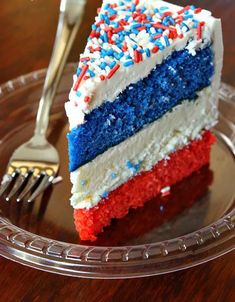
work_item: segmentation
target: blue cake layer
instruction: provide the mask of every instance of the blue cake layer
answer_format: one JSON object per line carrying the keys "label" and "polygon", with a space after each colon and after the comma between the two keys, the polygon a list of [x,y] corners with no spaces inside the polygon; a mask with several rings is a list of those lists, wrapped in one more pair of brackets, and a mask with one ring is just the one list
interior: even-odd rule
{"label": "blue cake layer", "polygon": [[180,103],[185,99],[194,100],[197,98],[197,92],[210,85],[214,71],[213,60],[213,53],[211,47],[208,47],[198,51],[195,56],[190,55],[187,50],[175,52],[160,65],[159,65],[145,78],[136,83],[131,85],[118,96],[115,101],[111,102],[107,101],[86,116],[86,122],[80,126],[74,129],[68,134],[70,166],[70,171],[74,171],[79,167],[90,161],[109,148],[118,144],[142,129],[146,125],[158,119],[175,106]]}

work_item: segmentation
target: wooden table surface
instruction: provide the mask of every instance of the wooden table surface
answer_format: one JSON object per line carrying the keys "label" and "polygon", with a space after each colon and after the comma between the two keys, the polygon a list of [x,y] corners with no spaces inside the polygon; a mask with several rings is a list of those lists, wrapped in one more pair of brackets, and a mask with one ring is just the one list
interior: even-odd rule
{"label": "wooden table surface", "polygon": [[[88,280],[65,277],[35,270],[12,262],[0,257],[0,301],[122,301],[227,301],[235,301],[235,253],[231,253],[220,258],[200,266],[183,271],[160,276],[139,279],[125,280]],[[0,12],[0,84],[18,76],[47,66],[49,61],[57,23],[59,0],[2,0]],[[225,57],[223,75],[223,80],[235,86],[235,36],[233,32],[235,27],[235,0],[206,0],[200,1],[200,5],[213,11],[214,15],[222,18],[224,35],[225,51]],[[101,1],[89,0],[87,6],[86,14],[77,39],[70,56],[70,61],[76,61],[79,53],[83,48],[90,29],[90,24]],[[173,2],[183,4],[193,3],[198,5],[198,1],[181,0]]]}

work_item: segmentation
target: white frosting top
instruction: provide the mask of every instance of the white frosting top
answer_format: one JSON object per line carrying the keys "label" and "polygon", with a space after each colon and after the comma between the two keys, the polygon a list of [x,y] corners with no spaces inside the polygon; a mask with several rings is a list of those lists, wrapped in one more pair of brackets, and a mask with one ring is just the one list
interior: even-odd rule
{"label": "white frosting top", "polygon": [[85,115],[106,101],[112,101],[128,86],[146,77],[157,64],[161,64],[164,59],[176,50],[180,50],[187,47],[193,56],[198,48],[202,48],[210,42],[214,29],[214,23],[219,20],[212,17],[210,12],[190,6],[184,8],[158,0],[134,0],[130,1],[126,0],[121,1],[117,0],[104,0],[102,7],[99,12],[92,27],[92,31],[84,52],[80,57],[78,73],[74,75],[74,83],[69,95],[69,101],[65,105],[67,115],[69,119],[71,129],[85,122]]}

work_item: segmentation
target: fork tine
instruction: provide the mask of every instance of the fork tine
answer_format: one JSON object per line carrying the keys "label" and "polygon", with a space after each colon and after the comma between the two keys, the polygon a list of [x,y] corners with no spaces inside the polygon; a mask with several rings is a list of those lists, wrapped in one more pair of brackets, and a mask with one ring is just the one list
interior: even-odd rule
{"label": "fork tine", "polygon": [[20,174],[17,178],[13,187],[8,194],[8,196],[6,198],[7,202],[8,201],[23,187],[23,185],[25,182],[27,178],[27,175],[24,175],[26,176]]}
{"label": "fork tine", "polygon": [[32,175],[34,174],[32,174],[28,176],[28,181],[22,192],[20,193],[16,200],[18,201],[16,202],[19,202],[30,192],[40,179],[40,175],[34,176]]}
{"label": "fork tine", "polygon": [[3,180],[0,186],[0,195],[1,197],[10,185],[13,179],[13,177],[7,174],[5,174],[3,178]]}
{"label": "fork tine", "polygon": [[39,185],[28,199],[27,201],[30,203],[31,202],[47,188],[52,182],[54,178],[54,176],[52,176],[44,175],[44,176],[40,184]]}

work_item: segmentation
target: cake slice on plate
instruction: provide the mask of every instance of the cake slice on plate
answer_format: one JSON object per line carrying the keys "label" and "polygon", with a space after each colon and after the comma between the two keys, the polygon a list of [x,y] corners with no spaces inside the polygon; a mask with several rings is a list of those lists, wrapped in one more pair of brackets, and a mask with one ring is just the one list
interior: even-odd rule
{"label": "cake slice on plate", "polygon": [[80,55],[80,60],[68,101],[65,106],[70,126],[68,136],[71,179],[73,185],[71,203],[74,208],[75,224],[82,240],[95,240],[98,233],[106,226],[110,224],[112,218],[120,218],[127,214],[129,209],[139,207],[160,192],[166,192],[172,185],[188,176],[209,162],[211,146],[215,140],[209,129],[216,124],[217,116],[217,104],[222,65],[223,50],[221,26],[220,20],[212,17],[210,12],[191,6],[181,7],[159,0],[144,1],[140,0],[104,0],[93,25],[84,53]]}

